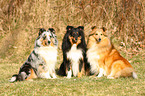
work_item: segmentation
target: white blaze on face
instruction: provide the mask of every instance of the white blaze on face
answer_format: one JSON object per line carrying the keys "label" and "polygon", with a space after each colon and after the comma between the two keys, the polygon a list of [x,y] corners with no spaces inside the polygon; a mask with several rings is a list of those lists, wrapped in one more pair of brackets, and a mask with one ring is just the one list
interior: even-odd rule
{"label": "white blaze on face", "polygon": [[46,31],[42,33],[41,38],[47,37],[46,38],[46,40],[50,41],[52,39],[50,37],[52,36],[50,31]]}

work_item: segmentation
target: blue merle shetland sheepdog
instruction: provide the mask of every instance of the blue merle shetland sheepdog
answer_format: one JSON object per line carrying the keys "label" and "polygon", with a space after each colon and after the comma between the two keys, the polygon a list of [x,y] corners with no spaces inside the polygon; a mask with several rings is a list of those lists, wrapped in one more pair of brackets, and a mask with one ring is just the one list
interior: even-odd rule
{"label": "blue merle shetland sheepdog", "polygon": [[44,28],[43,28],[39,30],[39,33],[37,39],[35,41],[35,45],[34,49],[31,53],[28,58],[25,62],[21,67],[18,74],[12,76],[12,78],[8,81],[13,82],[18,81],[22,81],[34,78],[48,78],[46,79],[53,77],[51,78],[56,78],[55,71],[55,64],[57,60],[57,50],[58,42],[55,34],[55,30],[53,28],[49,28],[47,32]]}
{"label": "blue merle shetland sheepdog", "polygon": [[67,78],[71,78],[72,75],[76,77],[76,76],[81,77],[84,73],[85,69],[88,73],[89,69],[89,64],[87,63],[86,52],[86,44],[84,34],[84,27],[82,26],[78,26],[80,27],[75,28],[72,26],[67,26],[66,30],[67,30],[65,35],[63,39],[62,47],[63,55],[63,62],[60,67],[58,73],[58,74],[63,76],[67,76]]}

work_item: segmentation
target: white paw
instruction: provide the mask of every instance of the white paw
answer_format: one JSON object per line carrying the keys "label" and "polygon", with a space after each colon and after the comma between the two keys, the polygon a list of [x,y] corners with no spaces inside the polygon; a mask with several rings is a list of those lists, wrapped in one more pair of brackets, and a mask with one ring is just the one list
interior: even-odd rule
{"label": "white paw", "polygon": [[72,77],[70,76],[65,77],[69,79]]}
{"label": "white paw", "polygon": [[107,79],[115,79],[115,78],[111,76],[107,76]]}
{"label": "white paw", "polygon": [[99,73],[97,77],[99,78],[103,76],[103,73]]}
{"label": "white paw", "polygon": [[70,71],[69,70],[66,78],[71,78],[72,73],[71,70]]}
{"label": "white paw", "polygon": [[33,79],[28,79],[28,81],[33,81]]}
{"label": "white paw", "polygon": [[103,74],[99,74],[97,77],[99,78],[103,76]]}
{"label": "white paw", "polygon": [[100,71],[97,77],[102,77],[104,73],[104,69],[100,68],[100,70],[98,71]]}
{"label": "white paw", "polygon": [[51,79],[51,77],[49,76],[45,76],[46,79]]}
{"label": "white paw", "polygon": [[54,73],[52,77],[55,78],[53,79],[57,78],[55,74]]}
{"label": "white paw", "polygon": [[40,76],[40,78],[44,78],[49,79],[51,78],[49,74],[47,73],[41,73]]}

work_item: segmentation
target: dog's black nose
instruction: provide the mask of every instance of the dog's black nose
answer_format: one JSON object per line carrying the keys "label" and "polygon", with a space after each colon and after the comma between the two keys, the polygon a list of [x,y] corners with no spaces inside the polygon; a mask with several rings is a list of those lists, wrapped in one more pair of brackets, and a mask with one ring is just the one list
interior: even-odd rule
{"label": "dog's black nose", "polygon": [[50,44],[50,41],[48,41],[48,44]]}
{"label": "dog's black nose", "polygon": [[99,38],[99,43],[101,40],[101,38]]}

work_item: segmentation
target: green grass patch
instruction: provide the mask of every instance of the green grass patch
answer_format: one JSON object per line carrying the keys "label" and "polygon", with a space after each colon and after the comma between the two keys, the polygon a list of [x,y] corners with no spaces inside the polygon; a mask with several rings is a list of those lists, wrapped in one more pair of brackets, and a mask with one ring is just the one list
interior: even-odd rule
{"label": "green grass patch", "polygon": [[[111,80],[110,80],[105,77],[100,78],[96,78],[88,76],[84,76],[81,78],[73,77],[70,79],[68,79],[64,77],[56,76],[59,78],[55,79],[35,79],[32,81],[25,81],[21,82],[9,83],[8,81],[11,77],[13,74],[18,73],[19,69],[22,64],[13,63],[11,64],[5,63],[1,63],[0,66],[1,70],[0,77],[0,95],[3,96],[13,96],[11,95],[23,96],[25,95],[32,96],[32,95],[39,96],[39,95],[46,96],[91,96],[103,95],[104,96],[141,96],[145,95],[145,80],[144,82],[145,74],[145,69],[144,71],[145,62],[139,56],[135,56],[130,60],[132,60],[132,64],[138,75],[138,79],[128,78],[122,78]],[[57,65],[58,66],[60,65],[61,61],[62,60],[59,60]],[[57,58],[60,59],[60,57]]]}

